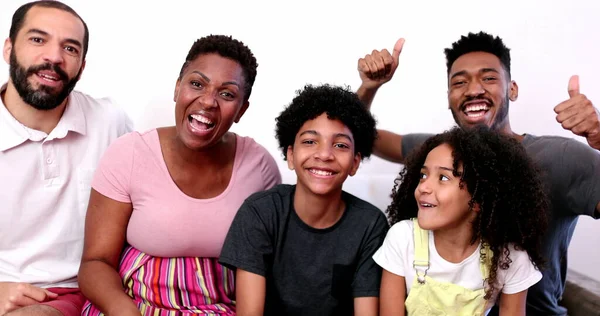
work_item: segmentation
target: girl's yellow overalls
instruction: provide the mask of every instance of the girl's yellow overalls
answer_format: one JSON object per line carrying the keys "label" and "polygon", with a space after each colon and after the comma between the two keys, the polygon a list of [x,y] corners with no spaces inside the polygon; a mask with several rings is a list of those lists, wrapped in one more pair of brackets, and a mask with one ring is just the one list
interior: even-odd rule
{"label": "girl's yellow overalls", "polygon": [[[420,228],[417,219],[413,219],[415,249],[415,253],[413,265],[416,273],[416,277],[413,282],[410,292],[405,302],[407,313],[408,316],[422,316],[455,315],[463,316],[484,315],[488,301],[484,299],[485,291],[485,286],[481,289],[474,291],[455,284],[443,282],[439,282],[426,275],[429,268],[429,254],[428,231]],[[489,269],[492,253],[487,246],[481,249],[486,253],[486,262],[480,262],[480,268],[484,284],[489,274]]]}

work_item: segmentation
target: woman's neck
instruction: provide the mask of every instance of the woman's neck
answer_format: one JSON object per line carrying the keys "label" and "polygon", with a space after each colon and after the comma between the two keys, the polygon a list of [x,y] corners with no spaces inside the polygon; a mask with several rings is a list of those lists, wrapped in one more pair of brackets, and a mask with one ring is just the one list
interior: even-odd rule
{"label": "woman's neck", "polygon": [[191,168],[198,168],[206,170],[206,166],[217,166],[229,163],[229,159],[225,159],[235,153],[234,152],[236,147],[235,134],[229,132],[224,135],[219,142],[208,148],[200,150],[193,150],[184,145],[178,137],[175,128],[167,132],[170,145],[170,150],[173,154],[172,158],[179,166],[188,166]]}
{"label": "woman's neck", "polygon": [[345,209],[345,204],[341,197],[341,188],[340,190],[328,195],[316,195],[303,186],[297,185],[294,195],[294,209],[301,220],[306,224],[317,229],[322,229],[330,227],[339,221],[343,214]]}

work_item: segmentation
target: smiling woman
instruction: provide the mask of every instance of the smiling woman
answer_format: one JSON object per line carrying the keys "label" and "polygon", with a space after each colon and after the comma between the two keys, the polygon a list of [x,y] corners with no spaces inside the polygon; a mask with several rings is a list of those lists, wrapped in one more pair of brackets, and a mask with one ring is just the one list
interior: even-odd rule
{"label": "smiling woman", "polygon": [[235,315],[233,272],[217,262],[226,233],[240,205],[252,193],[268,189],[282,181],[275,162],[265,149],[251,138],[240,136],[228,131],[234,122],[238,122],[248,108],[250,94],[256,73],[257,62],[249,49],[240,42],[227,36],[211,35],[196,41],[190,50],[176,83],[174,94],[176,126],[127,134],[110,146],[100,163],[92,183],[93,188],[87,213],[84,251],[79,277],[82,292],[89,298],[82,315],[118,314],[170,315],[174,310],[203,314]]}

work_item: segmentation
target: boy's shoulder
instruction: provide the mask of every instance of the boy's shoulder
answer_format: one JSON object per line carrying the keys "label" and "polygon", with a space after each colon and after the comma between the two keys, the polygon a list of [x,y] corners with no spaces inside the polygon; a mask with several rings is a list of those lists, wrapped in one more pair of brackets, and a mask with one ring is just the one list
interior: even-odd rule
{"label": "boy's shoulder", "polygon": [[246,204],[254,205],[258,205],[267,203],[271,203],[276,200],[286,200],[290,199],[293,193],[295,185],[283,184],[278,184],[269,189],[262,191],[256,192],[250,195],[246,200]]}
{"label": "boy's shoulder", "polygon": [[347,211],[352,214],[359,222],[370,225],[378,225],[388,226],[386,217],[383,211],[382,211],[377,207],[369,202],[357,197],[352,194],[342,190],[342,197],[346,204]]}
{"label": "boy's shoulder", "polygon": [[369,214],[375,215],[383,212],[377,207],[369,202],[358,197],[346,191],[342,191],[342,199],[347,203],[347,207],[355,209],[361,210]]}

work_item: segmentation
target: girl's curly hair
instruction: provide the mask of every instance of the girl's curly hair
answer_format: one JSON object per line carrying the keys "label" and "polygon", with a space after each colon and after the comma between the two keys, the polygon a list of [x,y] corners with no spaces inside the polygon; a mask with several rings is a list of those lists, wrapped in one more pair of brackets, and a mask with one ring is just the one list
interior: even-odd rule
{"label": "girl's curly hair", "polygon": [[[506,270],[512,262],[508,245],[512,244],[516,250],[526,250],[531,261],[537,269],[541,269],[544,262],[541,252],[541,238],[546,231],[548,219],[548,200],[537,168],[527,154],[524,148],[517,140],[491,131],[486,127],[477,127],[472,129],[455,128],[430,138],[417,150],[407,157],[406,164],[396,180],[392,193],[392,202],[386,210],[387,217],[392,225],[400,221],[417,217],[418,208],[414,193],[420,181],[421,169],[429,152],[440,145],[447,144],[452,148],[454,176],[460,176],[461,189],[465,186],[471,197],[468,205],[471,210],[477,203],[479,210],[473,222],[473,243],[480,239],[482,243],[488,245],[493,254],[486,290],[485,299],[490,299],[495,289],[498,268]],[[463,168],[462,176],[457,171],[461,163]],[[483,251],[480,259],[485,260],[485,255]]]}

